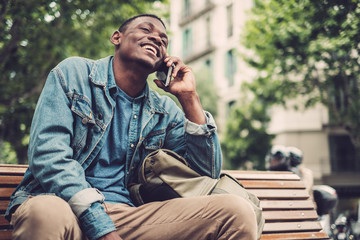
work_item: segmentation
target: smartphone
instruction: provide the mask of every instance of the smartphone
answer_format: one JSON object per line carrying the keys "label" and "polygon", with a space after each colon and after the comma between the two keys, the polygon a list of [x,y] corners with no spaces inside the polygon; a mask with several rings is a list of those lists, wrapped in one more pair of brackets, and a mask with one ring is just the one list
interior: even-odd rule
{"label": "smartphone", "polygon": [[169,67],[166,66],[166,63],[163,63],[157,71],[156,74],[157,79],[161,81],[165,87],[167,87],[169,86],[172,79],[172,75],[175,65],[173,64]]}

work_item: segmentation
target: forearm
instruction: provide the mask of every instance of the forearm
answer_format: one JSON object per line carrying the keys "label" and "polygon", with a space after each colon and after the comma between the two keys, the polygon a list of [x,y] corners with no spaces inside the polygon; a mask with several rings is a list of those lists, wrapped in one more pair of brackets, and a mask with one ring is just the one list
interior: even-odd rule
{"label": "forearm", "polygon": [[198,94],[195,92],[191,92],[187,93],[183,93],[177,97],[182,107],[185,114],[185,117],[192,122],[198,124],[206,124],[206,118],[202,107],[200,101]]}

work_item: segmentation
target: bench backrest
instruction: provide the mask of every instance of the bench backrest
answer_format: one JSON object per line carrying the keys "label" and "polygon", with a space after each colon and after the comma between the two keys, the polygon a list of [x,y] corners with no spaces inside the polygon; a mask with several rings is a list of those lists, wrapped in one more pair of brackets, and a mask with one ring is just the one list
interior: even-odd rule
{"label": "bench backrest", "polygon": [[[298,176],[290,172],[245,171],[226,171],[241,182],[244,187],[256,195],[260,200],[265,220],[265,224],[263,234],[261,240],[276,239],[329,239],[326,233],[323,232],[321,224],[317,220],[318,217],[313,203],[305,189],[304,183],[300,180]],[[14,165],[0,164],[0,239],[11,239],[11,228],[8,221],[3,217],[8,204],[10,196],[22,179],[27,167],[24,165]]]}

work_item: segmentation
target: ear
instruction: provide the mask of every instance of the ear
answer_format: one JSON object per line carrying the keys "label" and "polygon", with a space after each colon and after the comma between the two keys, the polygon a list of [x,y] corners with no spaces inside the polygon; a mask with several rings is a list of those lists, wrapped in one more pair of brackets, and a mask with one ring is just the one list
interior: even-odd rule
{"label": "ear", "polygon": [[116,30],[112,35],[110,39],[110,41],[111,41],[113,45],[118,46],[120,45],[122,37],[122,33],[120,31]]}

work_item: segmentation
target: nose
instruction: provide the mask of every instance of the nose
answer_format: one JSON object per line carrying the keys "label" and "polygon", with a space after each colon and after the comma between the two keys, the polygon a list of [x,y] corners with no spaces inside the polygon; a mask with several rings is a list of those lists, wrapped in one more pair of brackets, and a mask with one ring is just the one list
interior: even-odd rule
{"label": "nose", "polygon": [[156,45],[161,46],[161,37],[157,34],[153,34],[148,36],[149,40],[153,41]]}

